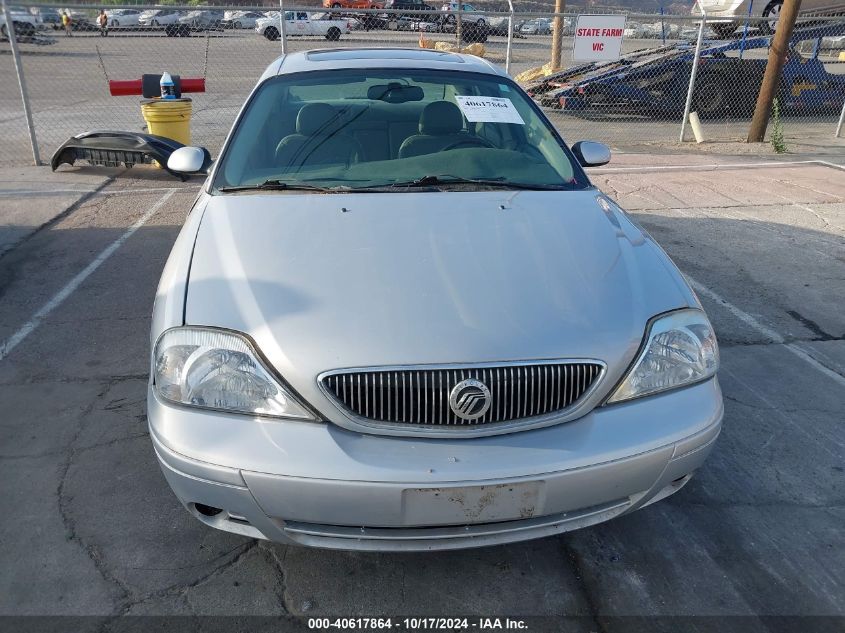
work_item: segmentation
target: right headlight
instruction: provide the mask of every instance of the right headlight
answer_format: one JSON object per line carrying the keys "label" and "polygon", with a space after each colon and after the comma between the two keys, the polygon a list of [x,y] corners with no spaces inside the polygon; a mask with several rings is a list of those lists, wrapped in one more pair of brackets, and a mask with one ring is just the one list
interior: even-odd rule
{"label": "right headlight", "polygon": [[246,337],[236,332],[214,328],[185,326],[168,329],[159,338],[154,349],[154,386],[159,396],[168,401],[185,406],[252,415],[314,421],[315,417],[267,367]]}
{"label": "right headlight", "polygon": [[695,309],[685,309],[655,319],[650,325],[645,343],[626,376],[607,402],[615,403],[699,382],[715,375],[719,363],[718,346],[712,326],[704,313]]}

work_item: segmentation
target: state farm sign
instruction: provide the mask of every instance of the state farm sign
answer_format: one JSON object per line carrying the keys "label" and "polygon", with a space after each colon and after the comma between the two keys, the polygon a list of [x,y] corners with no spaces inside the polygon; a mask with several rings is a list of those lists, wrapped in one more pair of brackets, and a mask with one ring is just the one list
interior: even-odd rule
{"label": "state farm sign", "polygon": [[621,48],[626,19],[626,15],[580,15],[577,21],[574,44],[573,59],[577,61],[609,61],[619,59],[621,52]]}

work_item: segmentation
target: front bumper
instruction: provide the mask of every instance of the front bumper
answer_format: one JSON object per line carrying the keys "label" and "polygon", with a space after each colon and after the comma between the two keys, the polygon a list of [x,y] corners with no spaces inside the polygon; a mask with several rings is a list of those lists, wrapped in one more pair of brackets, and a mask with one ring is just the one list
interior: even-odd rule
{"label": "front bumper", "polygon": [[720,431],[724,407],[716,379],[681,390],[595,410],[580,419],[552,427],[479,438],[428,439],[357,434],[327,423],[269,421],[168,406],[149,390],[148,415],[153,443],[167,481],[185,507],[201,521],[220,529],[286,543],[355,550],[425,550],[473,547],[537,538],[598,523],[645,506],[680,489],[707,456]]}

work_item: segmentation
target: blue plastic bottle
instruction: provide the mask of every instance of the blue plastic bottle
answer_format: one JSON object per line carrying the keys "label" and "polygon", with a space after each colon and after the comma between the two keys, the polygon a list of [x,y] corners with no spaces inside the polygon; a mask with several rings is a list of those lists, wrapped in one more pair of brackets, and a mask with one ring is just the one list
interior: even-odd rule
{"label": "blue plastic bottle", "polygon": [[160,81],[161,99],[176,99],[175,89],[175,85],[171,76],[166,70],[162,75]]}

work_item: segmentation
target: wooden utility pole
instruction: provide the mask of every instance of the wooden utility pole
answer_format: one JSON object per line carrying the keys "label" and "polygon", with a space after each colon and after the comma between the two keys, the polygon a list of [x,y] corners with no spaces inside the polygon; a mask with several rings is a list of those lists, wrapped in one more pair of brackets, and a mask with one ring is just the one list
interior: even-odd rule
{"label": "wooden utility pole", "polygon": [[[556,15],[553,20],[553,29],[552,31],[553,37],[550,63],[553,70],[559,69],[561,64],[561,51],[562,39],[564,28],[564,20],[560,15]],[[563,12],[565,8],[565,0],[555,0],[555,13],[559,14]]]}
{"label": "wooden utility pole", "polygon": [[747,142],[763,142],[774,98],[777,94],[783,66],[787,56],[789,43],[801,4],[801,0],[784,0],[778,21],[775,34],[772,38],[767,64],[747,139]]}

